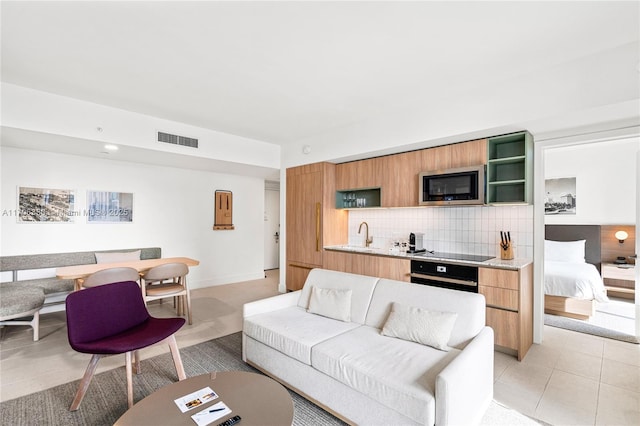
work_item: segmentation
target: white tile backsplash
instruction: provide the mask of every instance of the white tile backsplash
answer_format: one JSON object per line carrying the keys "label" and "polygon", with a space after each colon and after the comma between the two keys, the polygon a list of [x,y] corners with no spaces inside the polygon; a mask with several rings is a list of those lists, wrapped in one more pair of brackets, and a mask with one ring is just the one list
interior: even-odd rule
{"label": "white tile backsplash", "polygon": [[364,226],[362,234],[358,234],[358,228],[361,222],[366,221],[369,226],[369,233],[373,238],[373,246],[379,248],[389,248],[398,237],[407,242],[410,232],[424,232],[424,248],[441,252],[450,252],[499,256],[500,231],[510,231],[516,258],[533,258],[533,205],[522,206],[485,206],[443,207],[437,208],[429,207],[394,209],[373,209],[353,210],[349,211],[349,245],[364,245]]}

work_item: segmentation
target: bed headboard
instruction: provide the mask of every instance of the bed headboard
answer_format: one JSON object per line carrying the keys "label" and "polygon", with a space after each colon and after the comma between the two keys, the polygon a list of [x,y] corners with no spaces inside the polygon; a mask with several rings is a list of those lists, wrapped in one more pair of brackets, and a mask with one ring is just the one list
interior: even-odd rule
{"label": "bed headboard", "polygon": [[601,225],[545,225],[545,239],[557,241],[567,241],[586,240],[585,247],[585,259],[587,263],[594,264],[599,272],[601,269]]}

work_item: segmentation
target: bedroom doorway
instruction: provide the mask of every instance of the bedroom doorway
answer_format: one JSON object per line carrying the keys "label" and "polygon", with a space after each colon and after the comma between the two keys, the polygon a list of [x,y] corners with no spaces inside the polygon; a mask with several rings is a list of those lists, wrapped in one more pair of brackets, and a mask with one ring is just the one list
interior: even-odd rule
{"label": "bedroom doorway", "polygon": [[[544,223],[561,229],[577,225],[592,225],[601,229],[597,257],[592,252],[585,263],[591,263],[596,266],[598,272],[593,279],[593,290],[582,288],[586,281],[582,277],[572,290],[550,289],[549,280],[556,282],[560,279],[549,272],[553,269],[547,261],[558,260],[544,250],[543,287],[543,304],[546,311],[551,303],[555,309],[560,294],[567,299],[561,307],[566,308],[565,312],[556,312],[553,316],[543,313],[545,324],[628,341],[637,341],[640,337],[640,293],[637,288],[640,267],[634,267],[636,260],[632,256],[638,252],[639,241],[636,237],[636,224],[640,222],[640,198],[639,192],[640,170],[640,137],[609,138],[592,141],[550,144],[542,148],[544,161],[544,179],[536,181],[545,184],[544,193],[545,212]],[[590,307],[584,298],[594,299],[593,292],[599,292],[598,288],[607,289],[607,296],[596,301]],[[564,241],[576,241],[587,238],[570,232]],[[559,191],[550,184],[560,181],[572,184]],[[566,307],[573,302],[579,305],[580,315],[567,314],[574,306]],[[590,235],[589,240],[593,246],[594,237]],[[625,234],[627,238],[617,239]]]}

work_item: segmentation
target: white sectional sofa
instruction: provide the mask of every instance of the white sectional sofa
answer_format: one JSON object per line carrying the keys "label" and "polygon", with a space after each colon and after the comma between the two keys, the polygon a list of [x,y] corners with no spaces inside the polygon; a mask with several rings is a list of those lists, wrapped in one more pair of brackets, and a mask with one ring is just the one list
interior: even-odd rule
{"label": "white sectional sofa", "polygon": [[[247,362],[351,424],[370,425],[462,425],[479,423],[493,396],[493,365],[494,345],[493,330],[485,325],[485,301],[483,295],[315,268],[310,273],[302,290],[284,294],[244,305],[243,344],[243,359]],[[446,342],[447,350],[439,350],[427,344]]]}

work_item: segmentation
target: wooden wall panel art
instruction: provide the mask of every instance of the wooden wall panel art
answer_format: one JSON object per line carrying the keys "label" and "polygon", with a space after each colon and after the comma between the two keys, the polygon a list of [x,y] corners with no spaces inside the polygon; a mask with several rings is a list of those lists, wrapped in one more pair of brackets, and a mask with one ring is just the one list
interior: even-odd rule
{"label": "wooden wall panel art", "polygon": [[233,195],[231,191],[217,190],[215,192],[215,213],[213,230],[234,230],[232,211],[233,211]]}

